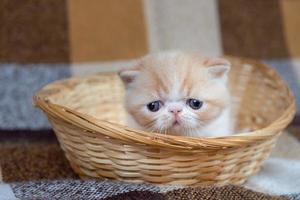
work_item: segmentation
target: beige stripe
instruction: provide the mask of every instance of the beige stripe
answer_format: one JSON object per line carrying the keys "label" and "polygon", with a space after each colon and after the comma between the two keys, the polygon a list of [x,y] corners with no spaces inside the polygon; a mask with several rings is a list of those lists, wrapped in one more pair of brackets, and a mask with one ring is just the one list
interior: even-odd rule
{"label": "beige stripe", "polygon": [[197,50],[206,55],[218,55],[222,54],[219,27],[217,4],[217,0],[184,0],[186,1],[178,0],[145,0],[145,10],[148,28],[148,39],[151,52],[170,49]]}
{"label": "beige stripe", "polygon": [[81,63],[73,64],[72,64],[71,68],[71,72],[72,76],[85,75],[91,74],[99,72],[114,72],[120,70],[120,69],[133,66],[136,62],[136,60],[128,60],[124,61],[106,62]]}
{"label": "beige stripe", "polygon": [[154,0],[144,0],[144,11],[145,19],[147,30],[147,35],[149,51],[152,52],[158,52],[160,48],[158,38],[159,32],[158,34],[158,29],[156,25],[156,24],[158,20],[156,17],[155,9],[153,9]]}
{"label": "beige stripe", "polygon": [[146,33],[146,28],[143,10],[143,0],[88,0],[68,0],[69,33],[71,50],[71,62],[89,62],[108,61],[124,59],[132,59],[143,55],[148,52]]}
{"label": "beige stripe", "polygon": [[285,1],[280,1],[281,5],[283,20],[284,31],[286,39],[288,49],[291,57],[300,57],[300,39],[299,35],[300,29],[300,17],[299,13],[300,7],[300,1],[292,0],[283,0]]}

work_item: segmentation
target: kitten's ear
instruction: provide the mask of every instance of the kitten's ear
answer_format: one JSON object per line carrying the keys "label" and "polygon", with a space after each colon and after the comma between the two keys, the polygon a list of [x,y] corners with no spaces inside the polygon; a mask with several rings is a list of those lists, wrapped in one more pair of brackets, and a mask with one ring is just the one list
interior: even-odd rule
{"label": "kitten's ear", "polygon": [[123,71],[119,71],[119,75],[121,79],[125,85],[126,86],[132,82],[137,76],[139,73],[139,71],[137,70],[121,70]]}
{"label": "kitten's ear", "polygon": [[210,59],[206,59],[203,64],[208,67],[208,71],[210,76],[213,78],[227,80],[227,76],[229,71],[230,71],[230,62],[225,59],[221,58],[208,58]]}

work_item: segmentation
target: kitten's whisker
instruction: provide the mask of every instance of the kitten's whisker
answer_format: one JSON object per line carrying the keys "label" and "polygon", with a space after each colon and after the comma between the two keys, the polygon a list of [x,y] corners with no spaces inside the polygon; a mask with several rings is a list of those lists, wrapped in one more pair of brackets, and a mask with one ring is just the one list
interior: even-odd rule
{"label": "kitten's whisker", "polygon": [[190,117],[183,115],[182,118],[190,120],[192,119],[197,121],[200,126],[204,126],[206,124],[196,116],[192,116]]}
{"label": "kitten's whisker", "polygon": [[151,125],[155,123],[157,119],[155,119],[151,121],[144,125],[145,126]]}
{"label": "kitten's whisker", "polygon": [[149,122],[145,125],[143,126],[147,129],[153,128],[153,126],[155,123],[157,119],[156,117],[155,119]]}
{"label": "kitten's whisker", "polygon": [[162,126],[159,131],[160,134],[162,134],[163,128],[162,130]]}
{"label": "kitten's whisker", "polygon": [[154,132],[155,130],[155,128],[153,126],[150,131],[150,132]]}

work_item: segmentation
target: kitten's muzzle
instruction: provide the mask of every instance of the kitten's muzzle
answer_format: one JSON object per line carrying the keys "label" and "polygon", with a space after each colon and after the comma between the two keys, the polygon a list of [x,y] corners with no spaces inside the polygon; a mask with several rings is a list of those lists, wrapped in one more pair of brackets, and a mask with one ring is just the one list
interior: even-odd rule
{"label": "kitten's muzzle", "polygon": [[174,114],[177,115],[181,112],[182,112],[182,108],[178,107],[171,107],[173,108],[169,108],[168,112],[169,110],[169,112]]}
{"label": "kitten's muzzle", "polygon": [[179,115],[178,114],[182,111],[178,112],[174,112],[174,118],[172,119],[174,119],[172,124],[173,126],[180,125],[181,124]]}
{"label": "kitten's muzzle", "polygon": [[180,125],[180,118],[179,116],[182,111],[183,111],[183,107],[181,105],[175,104],[171,104],[173,105],[169,105],[168,110],[170,114],[171,112],[172,116],[172,126],[176,126]]}

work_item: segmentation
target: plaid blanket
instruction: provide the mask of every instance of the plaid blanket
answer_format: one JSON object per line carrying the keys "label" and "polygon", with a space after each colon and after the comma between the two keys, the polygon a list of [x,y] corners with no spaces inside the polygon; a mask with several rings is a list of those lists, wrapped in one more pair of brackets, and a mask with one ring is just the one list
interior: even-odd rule
{"label": "plaid blanket", "polygon": [[230,185],[219,187],[189,187],[163,186],[157,186],[149,184],[137,184],[112,181],[95,181],[63,180],[65,181],[14,183],[7,185],[0,185],[0,192],[2,187],[5,190],[7,195],[2,199],[6,198],[10,200],[22,199],[39,200],[37,199],[49,200],[60,199],[58,200],[80,199],[89,200],[87,199],[124,200],[154,200],[182,200],[186,199],[191,200],[225,200],[229,199],[242,200],[295,200],[300,198],[299,195],[274,196],[257,192],[238,186]]}
{"label": "plaid blanket", "polygon": [[[136,58],[148,53],[156,52],[173,49],[190,50],[197,50],[204,55],[229,55],[247,57],[260,60],[269,64],[279,72],[294,92],[298,106],[297,115],[300,116],[300,40],[298,36],[300,24],[300,1],[286,0],[253,1],[241,0],[142,0],[43,0],[29,0],[25,1],[15,0],[0,0],[0,130],[0,134],[12,134],[18,132],[27,133],[38,132],[42,134],[51,128],[45,116],[32,106],[32,95],[43,86],[52,81],[69,77],[103,71],[115,71],[123,67],[132,65]],[[214,189],[204,191],[225,196],[231,190],[222,189],[223,193],[216,193]],[[161,193],[153,190],[146,190],[152,194],[161,197]],[[18,184],[12,185],[14,193],[17,193]],[[192,189],[197,193],[203,189]],[[238,187],[238,191],[246,191]],[[162,198],[169,198],[164,194]],[[299,117],[295,121],[300,122]],[[142,195],[149,193],[138,193]]]}

